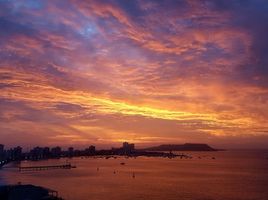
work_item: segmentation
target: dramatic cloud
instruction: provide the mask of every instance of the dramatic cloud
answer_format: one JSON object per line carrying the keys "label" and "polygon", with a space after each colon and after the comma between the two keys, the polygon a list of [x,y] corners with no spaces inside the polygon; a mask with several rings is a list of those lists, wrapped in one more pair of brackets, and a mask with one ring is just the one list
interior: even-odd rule
{"label": "dramatic cloud", "polygon": [[268,41],[267,37],[268,27],[268,5],[265,0],[195,1],[190,0],[172,1],[128,1],[114,0],[100,1],[58,0],[54,1],[32,0],[0,0],[0,143],[30,145],[38,144],[54,145],[63,143],[67,145],[104,144],[114,144],[127,140],[145,144],[158,143],[208,142],[220,146],[230,146],[240,144],[249,147],[264,146],[268,143],[263,141],[268,138]]}

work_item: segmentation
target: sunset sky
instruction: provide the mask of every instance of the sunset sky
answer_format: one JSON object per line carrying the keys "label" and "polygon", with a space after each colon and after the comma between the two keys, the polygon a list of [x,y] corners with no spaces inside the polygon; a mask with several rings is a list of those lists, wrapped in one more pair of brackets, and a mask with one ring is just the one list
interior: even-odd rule
{"label": "sunset sky", "polygon": [[0,143],[11,146],[16,145],[27,146],[42,145],[81,146],[92,144],[99,146],[108,146],[117,145],[123,141],[134,142],[143,145],[169,143],[202,142],[217,147],[265,147],[268,142],[268,0],[161,0],[94,0],[0,0]]}

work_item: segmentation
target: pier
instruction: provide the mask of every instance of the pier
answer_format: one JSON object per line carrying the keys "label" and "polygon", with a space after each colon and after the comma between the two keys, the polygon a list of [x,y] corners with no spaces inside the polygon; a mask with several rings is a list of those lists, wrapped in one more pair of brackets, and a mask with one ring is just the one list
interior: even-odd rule
{"label": "pier", "polygon": [[23,167],[19,167],[19,171],[38,171],[43,170],[58,169],[67,169],[76,168],[76,166],[72,166],[71,164],[66,164],[64,165],[57,165],[41,166],[33,166]]}

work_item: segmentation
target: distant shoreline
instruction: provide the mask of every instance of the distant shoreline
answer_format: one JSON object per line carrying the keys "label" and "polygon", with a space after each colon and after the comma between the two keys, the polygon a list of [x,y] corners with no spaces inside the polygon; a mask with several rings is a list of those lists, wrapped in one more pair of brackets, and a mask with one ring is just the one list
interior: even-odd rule
{"label": "distant shoreline", "polygon": [[211,147],[207,144],[199,143],[187,143],[183,144],[165,144],[153,147],[151,147],[143,149],[145,151],[218,151],[221,149],[216,149]]}

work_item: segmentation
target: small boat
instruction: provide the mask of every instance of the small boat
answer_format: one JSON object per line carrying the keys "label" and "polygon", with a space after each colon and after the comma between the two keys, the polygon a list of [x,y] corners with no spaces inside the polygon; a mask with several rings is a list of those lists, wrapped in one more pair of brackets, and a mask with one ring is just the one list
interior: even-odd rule
{"label": "small boat", "polygon": [[123,162],[121,162],[120,165],[125,165],[125,163]]}

